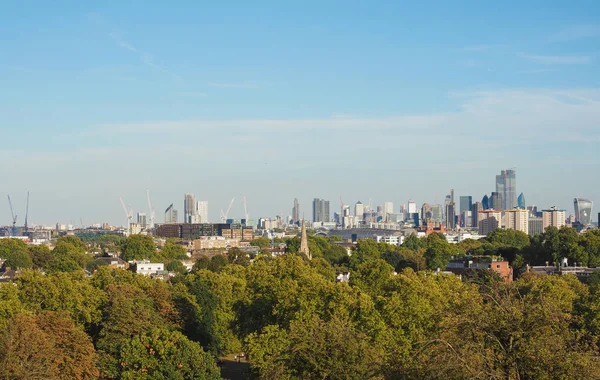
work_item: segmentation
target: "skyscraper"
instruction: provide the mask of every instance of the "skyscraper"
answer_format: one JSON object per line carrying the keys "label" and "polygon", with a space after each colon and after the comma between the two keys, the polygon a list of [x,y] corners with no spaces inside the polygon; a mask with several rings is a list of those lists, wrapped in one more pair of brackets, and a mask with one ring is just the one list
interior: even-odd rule
{"label": "skyscraper", "polygon": [[[409,200],[408,203],[408,212],[409,214],[413,214],[418,212],[417,210],[417,206],[415,201],[413,200]],[[393,214],[393,211],[392,212]]]}
{"label": "skyscraper", "polygon": [[504,203],[503,202],[502,194],[498,192],[492,192],[491,197],[489,203],[489,209],[502,211]]}
{"label": "skyscraper", "polygon": [[591,225],[592,221],[592,213],[593,203],[591,200],[582,198],[574,198],[574,202],[575,218],[577,223],[578,221],[581,225],[586,226]]}
{"label": "skyscraper", "polygon": [[197,204],[195,195],[187,192],[184,196],[184,223],[193,223],[196,215],[197,215]]}
{"label": "skyscraper", "polygon": [[471,213],[471,218],[472,216],[471,225],[473,227],[478,227],[479,213],[484,210],[481,202],[476,202],[472,204]]}
{"label": "skyscraper", "polygon": [[393,202],[391,202],[387,201],[389,202],[384,202],[383,207],[383,216],[385,220],[387,220],[387,216],[388,214],[392,214],[394,213]]}
{"label": "skyscraper", "polygon": [[490,203],[488,195],[486,193],[482,199],[482,204],[483,210],[487,210],[490,209]]}
{"label": "skyscraper", "polygon": [[460,196],[460,209],[459,209],[461,214],[466,211],[471,211],[472,205],[472,196]]}
{"label": "skyscraper", "polygon": [[355,205],[354,209],[354,213],[356,217],[359,221],[362,221],[364,218],[365,207],[359,200]]}
{"label": "skyscraper", "polygon": [[443,221],[443,206],[440,204],[433,204],[431,208],[432,217],[431,219],[434,223],[441,224]]}
{"label": "skyscraper", "polygon": [[208,217],[208,201],[199,201],[197,204],[197,208],[198,222],[201,223],[207,223],[209,222]]}
{"label": "skyscraper", "polygon": [[445,224],[447,229],[454,229],[456,226],[455,220],[456,218],[456,211],[454,202],[451,202],[446,204],[445,210],[446,214]]}
{"label": "skyscraper", "polygon": [[505,211],[505,219],[504,226],[506,229],[510,229],[525,232],[523,233],[529,234],[529,212],[525,209],[513,209]]}
{"label": "skyscraper", "polygon": [[292,222],[293,224],[297,224],[300,220],[299,202],[297,198],[294,199],[294,204],[292,210]]}
{"label": "skyscraper", "polygon": [[512,209],[517,206],[516,183],[516,174],[515,170],[511,169],[502,170],[500,175],[496,175],[496,192],[501,195],[501,205],[500,209],[496,204],[493,208],[500,210],[508,210]]}
{"label": "skyscraper", "polygon": [[176,211],[173,207],[173,204],[171,204],[165,211],[165,222],[166,224],[177,223],[177,209]]}
{"label": "skyscraper", "polygon": [[421,218],[423,222],[424,223],[428,223],[433,217],[432,207],[427,203],[425,203],[422,205],[421,212]]}
{"label": "skyscraper", "polygon": [[526,203],[525,198],[523,193],[520,193],[517,200],[519,210],[520,209],[526,209]]}
{"label": "skyscraper", "polygon": [[330,202],[323,199],[318,198],[314,198],[313,203],[313,222],[319,223],[320,222],[330,222],[330,212],[329,208]]}
{"label": "skyscraper", "polygon": [[147,226],[147,218],[146,213],[137,213],[137,222],[141,227],[145,229]]}

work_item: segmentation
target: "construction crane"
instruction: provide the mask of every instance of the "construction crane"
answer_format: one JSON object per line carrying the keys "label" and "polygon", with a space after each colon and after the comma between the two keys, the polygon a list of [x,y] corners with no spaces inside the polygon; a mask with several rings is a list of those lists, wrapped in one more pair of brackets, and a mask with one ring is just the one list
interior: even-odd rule
{"label": "construction crane", "polygon": [[150,221],[149,228],[152,229],[154,228],[155,218],[155,211],[152,206],[149,190],[146,190],[148,205],[149,209],[149,213]]}
{"label": "construction crane", "polygon": [[126,207],[125,203],[121,197],[119,198],[120,202],[123,209],[126,215],[127,220],[127,224],[128,228],[133,218],[133,210],[131,209],[128,210],[127,205]]}
{"label": "construction crane", "polygon": [[14,214],[12,203],[10,196],[11,195],[7,195],[10,208],[12,217],[12,227],[11,236],[16,236],[17,229],[16,226],[17,219],[17,215]]}
{"label": "construction crane", "polygon": [[26,211],[24,226],[25,233],[26,232],[28,232],[28,218],[29,200],[29,190],[27,193]]}
{"label": "construction crane", "polygon": [[246,197],[244,194],[243,196],[244,213],[245,217],[246,223],[248,223],[249,217],[247,209],[247,204]]}
{"label": "construction crane", "polygon": [[235,198],[232,198],[232,199],[230,202],[226,212],[224,214],[222,210],[221,211],[221,220],[224,222],[226,222],[227,219],[235,200]]}

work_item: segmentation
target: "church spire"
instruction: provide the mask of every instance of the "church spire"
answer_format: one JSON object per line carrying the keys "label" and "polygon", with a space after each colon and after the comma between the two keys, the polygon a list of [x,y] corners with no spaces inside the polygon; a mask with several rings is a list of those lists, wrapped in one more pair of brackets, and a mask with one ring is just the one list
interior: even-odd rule
{"label": "church spire", "polygon": [[304,219],[302,219],[301,232],[301,241],[299,253],[302,254],[306,255],[306,256],[310,261],[312,258],[309,249],[308,245],[306,229]]}

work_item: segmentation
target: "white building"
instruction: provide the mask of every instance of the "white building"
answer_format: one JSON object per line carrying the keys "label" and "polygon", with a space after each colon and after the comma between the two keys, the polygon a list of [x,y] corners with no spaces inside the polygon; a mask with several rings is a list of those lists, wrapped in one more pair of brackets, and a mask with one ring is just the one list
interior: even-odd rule
{"label": "white building", "polygon": [[521,231],[529,235],[529,211],[525,209],[514,209],[510,210],[505,210],[504,221],[503,219],[504,228],[509,229]]}
{"label": "white building", "polygon": [[134,273],[141,274],[145,276],[150,276],[156,274],[160,271],[164,271],[164,263],[152,263],[148,261],[138,261],[130,264],[131,269]]}
{"label": "white building", "polygon": [[417,209],[417,205],[415,201],[413,200],[409,200],[408,203],[408,212],[409,214],[413,214],[418,212]]}
{"label": "white building", "polygon": [[208,217],[208,201],[200,201],[198,202],[197,203],[197,213],[199,220],[198,224],[199,223],[207,223],[209,222]]}
{"label": "white building", "polygon": [[552,226],[557,228],[561,228],[562,226],[566,225],[566,210],[559,210],[555,207],[550,208],[552,209],[542,211],[542,220],[543,230],[545,231],[547,227]]}
{"label": "white building", "polygon": [[376,236],[376,241],[398,246],[404,243],[404,236]]}
{"label": "white building", "polygon": [[360,201],[355,204],[354,213],[356,217],[357,217],[360,222],[361,220],[362,222],[365,209],[365,207]]}

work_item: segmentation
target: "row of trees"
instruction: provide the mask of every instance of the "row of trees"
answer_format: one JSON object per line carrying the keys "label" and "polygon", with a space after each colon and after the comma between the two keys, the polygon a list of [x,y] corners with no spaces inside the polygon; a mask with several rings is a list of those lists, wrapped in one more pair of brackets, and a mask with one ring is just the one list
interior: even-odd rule
{"label": "row of trees", "polygon": [[[254,375],[259,378],[295,379],[498,378],[594,378],[600,371],[600,281],[583,284],[573,277],[538,277],[526,274],[510,285],[492,276],[464,280],[426,270],[444,266],[451,255],[470,254],[498,255],[512,253],[514,266],[521,259],[542,260],[551,252],[565,253],[568,232],[550,230],[538,241],[513,231],[497,231],[482,241],[465,241],[453,246],[436,233],[421,239],[411,236],[399,247],[362,239],[356,245],[351,256],[336,242],[338,238],[309,237],[313,260],[297,255],[298,238],[288,241],[290,254],[273,258],[265,250],[252,259],[241,250],[232,249],[227,256],[200,257],[191,273],[180,273],[170,283],[103,267],[86,277],[83,271],[91,257],[86,254],[86,244],[75,238],[61,238],[53,252],[31,247],[9,240],[0,242],[0,257],[26,263],[14,286],[0,285],[0,356],[0,378],[106,378],[219,379],[215,358],[230,353],[246,352]],[[175,261],[182,251],[175,247],[160,251],[145,238],[131,237],[119,243],[122,255],[138,258],[144,253],[154,260]],[[587,251],[594,236],[590,233],[578,237],[576,244]],[[336,273],[349,270],[350,283],[336,283]]]}

